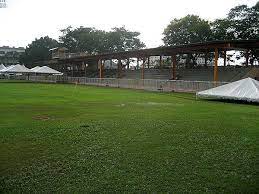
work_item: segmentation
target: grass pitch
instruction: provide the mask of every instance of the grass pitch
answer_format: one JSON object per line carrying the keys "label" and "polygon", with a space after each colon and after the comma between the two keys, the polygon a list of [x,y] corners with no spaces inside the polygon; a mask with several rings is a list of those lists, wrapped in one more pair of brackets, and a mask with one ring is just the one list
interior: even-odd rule
{"label": "grass pitch", "polygon": [[63,193],[94,192],[105,193],[112,192],[168,192],[181,193],[185,192],[198,193],[255,193],[259,191],[258,177],[258,167],[259,107],[255,105],[236,104],[210,101],[195,100],[195,96],[191,94],[159,93],[129,90],[68,85],[21,83],[0,83],[0,192],[9,192],[13,193],[24,192],[43,192],[48,193],[59,192]]}

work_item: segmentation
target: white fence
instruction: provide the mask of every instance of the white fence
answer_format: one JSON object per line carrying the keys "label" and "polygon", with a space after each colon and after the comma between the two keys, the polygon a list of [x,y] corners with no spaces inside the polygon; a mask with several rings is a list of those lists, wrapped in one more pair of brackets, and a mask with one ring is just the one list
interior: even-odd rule
{"label": "white fence", "polygon": [[172,91],[181,92],[196,92],[212,88],[218,86],[226,84],[228,82],[222,82],[200,81],[194,81],[172,80],[166,80],[144,79],[145,80],[137,79],[126,79],[104,78],[103,79],[97,78],[74,77],[52,76],[30,76],[29,79],[30,81],[39,82],[62,83],[68,83],[88,85],[99,86],[110,87],[125,88],[136,89],[140,89],[152,91],[164,91],[168,92]]}

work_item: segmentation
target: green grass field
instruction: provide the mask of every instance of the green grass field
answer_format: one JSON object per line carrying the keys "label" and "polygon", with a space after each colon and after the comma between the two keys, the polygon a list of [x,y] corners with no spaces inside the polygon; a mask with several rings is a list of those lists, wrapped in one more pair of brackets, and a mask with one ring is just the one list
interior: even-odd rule
{"label": "green grass field", "polygon": [[0,193],[40,192],[51,193],[70,193],[93,192],[105,193],[124,192],[164,192],[183,193],[187,192],[196,193],[255,193],[259,191],[258,177],[259,169],[259,151],[258,147],[259,129],[259,106],[200,100],[195,100],[194,94],[164,93],[159,93],[121,89],[102,88],[82,86],[23,83],[0,83]]}

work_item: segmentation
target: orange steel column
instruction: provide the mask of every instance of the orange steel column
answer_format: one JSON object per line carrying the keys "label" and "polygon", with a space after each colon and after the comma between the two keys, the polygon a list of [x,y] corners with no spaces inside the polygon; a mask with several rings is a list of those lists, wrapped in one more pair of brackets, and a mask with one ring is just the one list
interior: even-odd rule
{"label": "orange steel column", "polygon": [[143,58],[142,70],[141,75],[141,79],[144,79],[144,75],[145,65],[145,58]]}
{"label": "orange steel column", "polygon": [[173,54],[172,57],[172,79],[175,80],[176,78],[176,64],[177,66],[176,54]]}
{"label": "orange steel column", "polygon": [[214,69],[214,81],[218,81],[218,59],[219,53],[218,52],[218,48],[216,48],[215,50],[215,54]]}

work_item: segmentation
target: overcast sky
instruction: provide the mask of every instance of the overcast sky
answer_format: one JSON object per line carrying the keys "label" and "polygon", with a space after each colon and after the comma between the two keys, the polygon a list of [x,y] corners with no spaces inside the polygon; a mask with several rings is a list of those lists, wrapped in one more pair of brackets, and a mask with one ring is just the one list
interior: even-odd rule
{"label": "overcast sky", "polygon": [[60,30],[70,25],[73,27],[86,26],[106,30],[124,25],[127,29],[141,32],[141,40],[149,47],[154,47],[162,45],[161,39],[163,30],[173,18],[177,18],[182,17],[188,14],[196,14],[203,18],[211,21],[217,18],[222,18],[226,16],[230,8],[240,4],[246,4],[250,6],[255,4],[258,0],[69,0],[6,0],[8,8],[0,8],[0,46],[6,45],[11,46],[25,46],[36,38],[47,35],[53,38],[57,39],[60,34]]}

